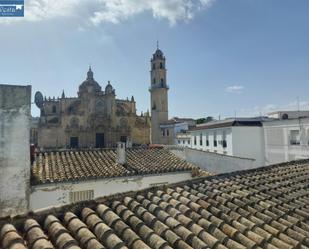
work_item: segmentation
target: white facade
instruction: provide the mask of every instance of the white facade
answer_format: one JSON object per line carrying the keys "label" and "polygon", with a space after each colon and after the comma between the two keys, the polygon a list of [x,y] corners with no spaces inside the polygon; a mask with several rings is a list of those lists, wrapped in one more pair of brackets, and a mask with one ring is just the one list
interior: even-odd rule
{"label": "white facade", "polygon": [[150,187],[173,183],[192,179],[191,171],[187,172],[176,172],[159,174],[112,178],[77,181],[48,184],[44,184],[33,186],[31,187],[30,200],[30,209],[34,210],[54,206],[67,204],[79,201],[101,197],[122,192],[139,190]]}
{"label": "white facade", "polygon": [[191,134],[188,132],[181,132],[176,134],[176,140],[175,145],[185,147],[190,147],[191,143]]}
{"label": "white facade", "polygon": [[263,123],[264,128],[265,144],[265,155],[267,164],[272,164],[295,160],[300,159],[309,158],[309,118],[299,118],[301,119],[279,120],[268,122]]}
{"label": "white facade", "polygon": [[235,126],[231,125],[224,127],[218,127],[214,128],[208,127],[192,130],[187,134],[190,134],[190,142],[187,141],[187,137],[182,134],[177,134],[177,140],[176,144],[194,149],[221,154],[238,157],[251,159],[255,160],[253,164],[255,166],[262,166],[265,164],[264,147],[264,132],[262,126]]}
{"label": "white facade", "polygon": [[177,134],[181,132],[187,131],[189,128],[189,127],[188,123],[184,122],[179,123],[177,122],[173,123],[167,124],[162,124],[160,125],[161,135],[163,137],[165,137],[165,141],[167,141],[166,145],[167,144],[172,145],[177,143],[178,139],[177,138]]}

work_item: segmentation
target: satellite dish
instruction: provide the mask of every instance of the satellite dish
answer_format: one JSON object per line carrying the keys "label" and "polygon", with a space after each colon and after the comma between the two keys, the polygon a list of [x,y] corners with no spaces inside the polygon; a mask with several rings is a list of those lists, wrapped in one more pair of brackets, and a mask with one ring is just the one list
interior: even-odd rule
{"label": "satellite dish", "polygon": [[43,106],[43,96],[41,92],[39,91],[38,90],[35,94],[35,98],[34,101],[37,107],[41,109]]}

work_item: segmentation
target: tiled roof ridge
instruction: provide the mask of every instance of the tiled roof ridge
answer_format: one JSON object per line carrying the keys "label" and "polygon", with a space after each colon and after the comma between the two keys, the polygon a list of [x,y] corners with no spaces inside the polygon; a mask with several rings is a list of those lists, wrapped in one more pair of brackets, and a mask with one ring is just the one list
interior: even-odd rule
{"label": "tiled roof ridge", "polygon": [[200,183],[206,180],[218,180],[224,178],[234,177],[235,176],[240,177],[250,173],[257,173],[269,171],[282,167],[283,168],[286,166],[301,165],[309,163],[309,159],[300,159],[302,160],[297,160],[281,163],[271,165],[257,168],[236,171],[214,175],[205,176],[166,185],[158,186],[151,187],[136,191],[129,191],[96,198],[97,199],[91,200],[83,201],[76,203],[68,204],[59,206],[49,207],[35,211],[30,211],[26,213],[13,216],[0,217],[0,231],[4,224],[13,223],[17,228],[21,224],[28,219],[44,220],[47,216],[52,214],[57,217],[62,217],[63,213],[67,212],[80,213],[83,208],[88,207],[95,207],[100,204],[104,204],[108,205],[112,202],[122,200],[126,197],[135,197],[139,195],[146,195],[150,192],[155,192],[165,190],[171,188],[184,187],[185,185],[192,186]]}
{"label": "tiled roof ridge", "polygon": [[174,172],[178,172],[191,171],[197,167],[178,157],[168,150],[161,148],[131,148],[127,150],[127,159],[125,164],[116,163],[117,153],[115,149],[95,149],[73,150],[59,150],[40,152],[37,154],[31,168],[31,173],[32,177],[31,182],[32,185],[44,184],[60,182],[67,182],[97,179],[124,177],[135,175],[147,175]]}
{"label": "tiled roof ridge", "polygon": [[[45,153],[49,153],[54,152],[52,153],[61,152],[78,152],[97,151],[115,151],[118,149],[115,147],[110,147],[108,148],[79,148],[75,149],[71,148],[57,149],[56,148],[50,149],[43,149],[39,151],[36,152],[36,154]],[[140,150],[160,150],[165,149],[162,147],[128,147],[125,149],[129,151]]]}
{"label": "tiled roof ridge", "polygon": [[263,249],[291,249],[296,248],[309,249],[309,160],[302,160],[255,169],[247,170],[207,177],[175,184],[107,196],[91,201],[43,210],[26,214],[7,218],[10,223],[6,224],[4,219],[0,219],[0,248],[28,248],[37,249],[44,248],[77,249],[131,248],[136,249],[146,248],[161,249],[191,249],[195,248],[204,249],[208,248],[215,249]]}

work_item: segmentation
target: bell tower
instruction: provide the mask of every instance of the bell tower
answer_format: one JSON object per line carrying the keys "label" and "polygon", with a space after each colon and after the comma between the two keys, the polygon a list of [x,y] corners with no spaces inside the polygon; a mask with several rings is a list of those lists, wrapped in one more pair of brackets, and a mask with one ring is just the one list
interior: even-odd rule
{"label": "bell tower", "polygon": [[151,62],[151,69],[150,73],[151,79],[151,84],[149,89],[151,97],[151,143],[156,144],[160,144],[164,143],[162,139],[162,136],[160,128],[160,124],[168,121],[168,88],[166,76],[166,63],[165,65],[166,60],[162,52],[157,45],[157,49],[153,55]]}

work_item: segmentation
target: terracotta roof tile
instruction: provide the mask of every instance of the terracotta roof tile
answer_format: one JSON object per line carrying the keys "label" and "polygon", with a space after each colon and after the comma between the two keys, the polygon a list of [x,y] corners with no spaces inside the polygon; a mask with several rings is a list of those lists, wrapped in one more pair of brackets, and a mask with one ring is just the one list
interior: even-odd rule
{"label": "terracotta roof tile", "polygon": [[[0,248],[4,249],[19,248],[75,248],[91,249],[116,248],[149,248],[162,249],[177,248],[181,249],[204,248],[245,248],[258,249],[309,248],[309,161],[303,161],[256,169],[202,178],[164,187],[159,187],[141,191],[125,193],[103,198],[96,201],[82,203],[53,210],[0,220]],[[69,174],[74,175],[73,171]]]}
{"label": "terracotta roof tile", "polygon": [[40,184],[54,182],[70,181],[95,178],[105,178],[127,176],[131,175],[150,174],[163,173],[181,171],[194,171],[194,175],[201,176],[209,175],[209,173],[204,171],[199,170],[199,168],[179,158],[169,151],[162,148],[152,148],[146,149],[142,149],[127,149],[127,163],[123,165],[116,163],[116,153],[115,149],[74,150],[56,151],[44,152],[38,153],[32,166],[32,184]]}

